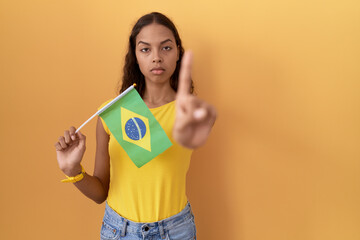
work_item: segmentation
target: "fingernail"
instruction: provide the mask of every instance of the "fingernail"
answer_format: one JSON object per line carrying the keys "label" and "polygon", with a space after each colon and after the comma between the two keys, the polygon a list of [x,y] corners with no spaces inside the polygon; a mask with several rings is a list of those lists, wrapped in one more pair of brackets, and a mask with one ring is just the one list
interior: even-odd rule
{"label": "fingernail", "polygon": [[74,135],[71,135],[71,139],[74,140],[76,139]]}
{"label": "fingernail", "polygon": [[194,118],[199,119],[203,118],[204,116],[205,118],[206,113],[205,109],[201,108],[200,109],[196,109],[193,114]]}

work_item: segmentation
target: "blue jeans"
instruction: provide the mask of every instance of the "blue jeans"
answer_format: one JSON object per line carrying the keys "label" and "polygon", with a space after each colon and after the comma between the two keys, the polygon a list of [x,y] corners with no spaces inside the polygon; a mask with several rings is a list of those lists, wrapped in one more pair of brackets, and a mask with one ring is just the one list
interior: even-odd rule
{"label": "blue jeans", "polygon": [[141,240],[192,240],[196,239],[196,228],[194,220],[194,216],[191,209],[190,203],[188,203],[182,211],[175,215],[157,222],[147,223],[142,223],[134,222],[122,217],[106,204],[105,212],[101,229],[101,240]]}

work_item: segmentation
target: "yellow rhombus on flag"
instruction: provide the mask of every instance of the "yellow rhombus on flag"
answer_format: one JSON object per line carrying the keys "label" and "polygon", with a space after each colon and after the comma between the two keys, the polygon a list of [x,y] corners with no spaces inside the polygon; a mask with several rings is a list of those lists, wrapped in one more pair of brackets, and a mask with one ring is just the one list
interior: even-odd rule
{"label": "yellow rhombus on flag", "polygon": [[138,114],[126,109],[122,107],[121,108],[121,122],[122,132],[124,132],[128,134],[123,134],[123,140],[137,145],[138,146],[143,148],[151,152],[151,146],[150,131],[146,131],[146,129],[150,129],[149,127],[149,123],[148,118],[142,116]]}

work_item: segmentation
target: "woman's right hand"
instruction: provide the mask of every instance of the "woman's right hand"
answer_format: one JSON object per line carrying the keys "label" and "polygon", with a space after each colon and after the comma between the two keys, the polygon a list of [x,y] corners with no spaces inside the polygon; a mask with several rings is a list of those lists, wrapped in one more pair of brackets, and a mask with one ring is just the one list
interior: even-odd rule
{"label": "woman's right hand", "polygon": [[82,159],[86,149],[86,137],[80,132],[75,133],[76,130],[75,127],[70,127],[70,129],[65,131],[63,136],[59,136],[59,141],[55,143],[56,150],[58,163],[61,170],[68,176],[75,176],[81,172],[81,167],[80,163]]}

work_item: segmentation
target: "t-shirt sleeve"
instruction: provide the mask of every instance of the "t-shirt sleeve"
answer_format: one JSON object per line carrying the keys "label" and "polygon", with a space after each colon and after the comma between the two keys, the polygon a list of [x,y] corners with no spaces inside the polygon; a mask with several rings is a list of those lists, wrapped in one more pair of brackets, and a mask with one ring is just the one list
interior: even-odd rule
{"label": "t-shirt sleeve", "polygon": [[[106,124],[104,120],[99,116],[100,119],[104,128],[105,132],[109,135],[110,135],[110,133],[109,129]],[[105,102],[99,107],[98,106],[98,110],[99,110],[112,100],[111,98],[110,100],[109,100]]]}

